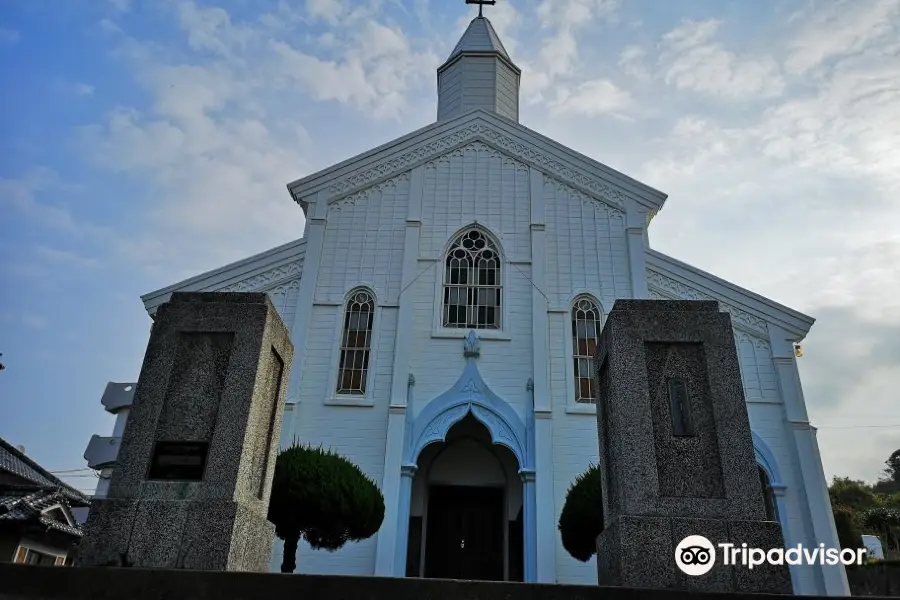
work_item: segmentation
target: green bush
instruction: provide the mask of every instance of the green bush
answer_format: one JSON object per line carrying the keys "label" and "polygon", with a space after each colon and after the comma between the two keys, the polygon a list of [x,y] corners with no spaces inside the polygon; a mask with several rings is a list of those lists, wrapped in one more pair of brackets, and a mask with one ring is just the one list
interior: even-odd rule
{"label": "green bush", "polygon": [[833,511],[835,526],[841,548],[849,548],[853,549],[862,548],[863,546],[860,530],[856,522],[854,511],[850,508],[843,505],[838,505],[833,507]]}
{"label": "green bush", "polygon": [[894,553],[900,550],[900,511],[887,508],[875,508],[867,511],[863,514],[863,525],[869,530],[879,536],[884,546],[886,552]]}
{"label": "green bush", "polygon": [[591,465],[586,472],[577,477],[567,492],[558,525],[564,547],[571,556],[580,561],[586,562],[596,553],[596,539],[603,530],[602,495],[601,473],[598,465]]}
{"label": "green bush", "polygon": [[267,519],[276,526],[276,535],[285,542],[282,572],[293,572],[295,568],[295,556],[299,539],[304,538],[313,549],[338,550],[348,541],[358,541],[369,538],[381,528],[385,509],[383,496],[375,483],[365,475],[359,467],[332,451],[295,444],[281,451],[276,461]]}

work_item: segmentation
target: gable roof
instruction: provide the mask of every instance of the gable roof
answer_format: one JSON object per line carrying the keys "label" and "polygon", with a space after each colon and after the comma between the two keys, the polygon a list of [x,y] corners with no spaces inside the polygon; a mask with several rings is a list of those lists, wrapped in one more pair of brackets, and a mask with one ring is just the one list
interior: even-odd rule
{"label": "gable roof", "polygon": [[464,53],[497,53],[512,64],[510,57],[489,20],[482,16],[473,19],[462,36],[445,63],[450,63],[458,56]]}
{"label": "gable roof", "polygon": [[[7,490],[0,493],[0,524],[13,522],[22,523],[32,522],[78,537],[82,536],[83,530],[75,518],[70,503],[64,494],[57,489],[46,488],[35,491],[23,491]],[[52,512],[57,508],[61,511],[64,520],[55,519]]]}
{"label": "gable roof", "polygon": [[[4,471],[27,481],[29,484],[16,488],[33,490],[40,489],[51,489],[58,490],[74,504],[86,506],[90,504],[90,499],[84,494],[73,488],[46,470],[19,450],[0,438],[0,471]],[[0,494],[4,490],[8,490],[8,486],[0,486]]]}
{"label": "gable roof", "polygon": [[735,325],[748,329],[765,330],[766,322],[776,325],[792,336],[792,341],[799,342],[806,336],[814,323],[814,318],[769,299],[655,250],[647,249],[645,255],[648,274],[647,282],[649,287],[661,290],[665,295],[685,297],[685,287],[691,296],[699,295],[720,301],[728,307]]}
{"label": "gable roof", "polygon": [[389,179],[474,141],[480,141],[571,186],[596,199],[623,210],[627,200],[635,201],[652,215],[662,208],[667,195],[496,113],[477,109],[450,120],[437,122],[325,169],[289,183],[287,187],[293,199],[306,211],[310,197],[324,193],[330,202]]}
{"label": "gable roof", "polygon": [[302,274],[303,262],[305,257],[306,239],[301,238],[241,260],[203,273],[144,295],[141,298],[148,313],[153,315],[158,307],[169,300],[174,291],[265,291],[287,280],[299,278]]}

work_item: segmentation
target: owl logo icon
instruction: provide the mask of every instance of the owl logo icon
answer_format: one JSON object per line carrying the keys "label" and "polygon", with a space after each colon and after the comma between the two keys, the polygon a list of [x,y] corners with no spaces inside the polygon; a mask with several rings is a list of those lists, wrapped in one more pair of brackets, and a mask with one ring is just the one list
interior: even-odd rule
{"label": "owl logo icon", "polygon": [[699,576],[708,573],[715,564],[715,547],[706,537],[695,535],[685,537],[675,548],[675,561],[680,570],[689,576]]}

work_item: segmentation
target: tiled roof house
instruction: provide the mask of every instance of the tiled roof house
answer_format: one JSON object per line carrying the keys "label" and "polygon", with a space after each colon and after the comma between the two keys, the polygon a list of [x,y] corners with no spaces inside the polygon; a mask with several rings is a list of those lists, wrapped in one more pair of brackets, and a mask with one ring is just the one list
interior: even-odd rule
{"label": "tiled roof house", "polygon": [[71,563],[83,532],[72,510],[89,506],[90,498],[62,481],[25,455],[23,451],[0,438],[0,561],[38,564],[67,565]]}

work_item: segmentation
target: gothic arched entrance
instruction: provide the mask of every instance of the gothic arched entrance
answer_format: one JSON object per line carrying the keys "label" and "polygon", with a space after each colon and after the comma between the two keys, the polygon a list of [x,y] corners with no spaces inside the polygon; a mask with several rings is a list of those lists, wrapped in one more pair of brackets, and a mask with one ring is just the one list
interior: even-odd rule
{"label": "gothic arched entrance", "polygon": [[[466,364],[458,380],[449,390],[427,402],[415,416],[407,409],[398,512],[398,535],[395,550],[395,571],[410,576],[470,579],[536,581],[536,534],[534,449],[534,415],[530,381],[524,386],[530,394],[523,419],[512,406],[491,390],[483,380],[476,363],[478,356],[477,339],[472,331],[466,340]],[[414,405],[410,386],[408,404]]]}
{"label": "gothic arched entrance", "polygon": [[523,498],[518,462],[514,454],[506,447],[493,443],[488,429],[470,414],[450,428],[444,442],[428,445],[417,460],[417,478],[413,483],[410,514],[411,520],[422,520],[411,534],[420,536],[408,546],[419,552],[409,552],[406,575],[433,578],[504,581],[521,581],[523,573],[523,531],[516,528],[516,517],[522,512]]}

